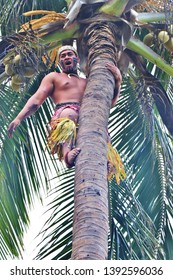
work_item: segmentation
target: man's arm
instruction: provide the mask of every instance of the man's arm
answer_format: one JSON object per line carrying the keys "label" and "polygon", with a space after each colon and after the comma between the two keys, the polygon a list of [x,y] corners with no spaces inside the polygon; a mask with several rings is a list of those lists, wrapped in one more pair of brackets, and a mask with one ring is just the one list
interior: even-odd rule
{"label": "man's arm", "polygon": [[108,63],[105,65],[108,70],[110,70],[110,71],[113,75],[115,79],[115,83],[114,96],[112,102],[112,107],[115,106],[116,103],[118,99],[120,94],[120,90],[121,86],[122,78],[120,70],[113,64],[109,63]]}
{"label": "man's arm", "polygon": [[31,96],[23,108],[16,117],[10,124],[8,127],[7,132],[8,130],[8,135],[11,139],[13,133],[20,124],[22,120],[26,119],[28,117],[34,113],[40,106],[45,100],[46,98],[52,94],[54,88],[53,81],[51,78],[51,76],[50,74],[45,77],[44,78],[41,83],[39,88],[38,89],[35,93],[35,94]]}

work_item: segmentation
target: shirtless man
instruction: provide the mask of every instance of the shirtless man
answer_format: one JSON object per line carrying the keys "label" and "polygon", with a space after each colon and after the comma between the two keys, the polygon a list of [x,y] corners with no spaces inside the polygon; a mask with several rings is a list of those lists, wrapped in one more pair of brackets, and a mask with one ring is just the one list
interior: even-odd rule
{"label": "shirtless man", "polygon": [[[60,64],[62,69],[62,73],[52,72],[44,77],[38,89],[35,94],[31,96],[24,107],[17,116],[10,124],[8,128],[8,134],[11,139],[13,133],[20,124],[22,120],[28,117],[35,112],[48,97],[51,98],[55,105],[55,113],[52,118],[50,122],[50,130],[48,140],[48,144],[53,154],[57,152],[60,160],[64,159],[67,167],[69,168],[73,166],[76,158],[80,151],[80,149],[76,147],[68,140],[64,141],[61,139],[56,142],[52,144],[53,133],[56,129],[55,126],[61,122],[58,120],[64,121],[65,125],[67,125],[67,120],[77,124],[79,113],[80,106],[86,86],[87,80],[78,76],[77,71],[77,65],[79,61],[78,55],[75,49],[71,46],[64,46],[59,49],[58,53]],[[112,64],[108,63],[106,66],[112,73],[114,75],[116,83],[115,89],[116,91],[116,95],[112,102],[112,106],[114,106],[118,98],[120,90],[121,79],[121,75],[119,69]],[[61,149],[59,150],[60,145]]]}

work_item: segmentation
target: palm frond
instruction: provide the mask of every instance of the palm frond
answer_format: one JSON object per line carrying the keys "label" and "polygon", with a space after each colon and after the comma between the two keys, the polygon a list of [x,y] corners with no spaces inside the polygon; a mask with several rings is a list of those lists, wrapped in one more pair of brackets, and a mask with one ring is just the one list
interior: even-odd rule
{"label": "palm frond", "polygon": [[157,246],[158,242],[154,235],[155,233],[155,227],[151,219],[144,210],[141,204],[137,200],[134,195],[131,187],[129,187],[129,181],[118,186],[115,181],[110,184],[111,210],[112,214],[111,227],[110,226],[112,238],[111,237],[110,256],[111,259],[152,259],[154,256],[154,248]]}
{"label": "palm frond", "polygon": [[1,187],[1,194],[0,198],[3,216],[4,216],[0,225],[0,233],[2,238],[7,241],[6,247],[17,257],[21,256],[23,245],[23,234],[29,222],[28,211],[29,207],[34,203],[34,196],[36,195],[40,198],[40,189],[46,191],[48,187],[48,169],[50,174],[53,165],[58,172],[59,168],[53,158],[52,160],[46,148],[46,141],[45,137],[46,133],[46,128],[45,126],[48,122],[52,113],[52,105],[48,103],[43,105],[37,113],[35,117],[31,118],[21,124],[13,138],[9,141],[7,134],[7,127],[9,123],[25,104],[26,100],[29,96],[27,94],[22,96],[12,91],[6,85],[0,91],[1,106],[0,109],[1,113],[0,118],[1,127],[0,132],[1,136],[0,149],[1,169],[0,167]]}
{"label": "palm frond", "polygon": [[[173,106],[169,97],[161,83],[161,82],[148,71],[144,61],[141,57],[132,52],[128,50],[126,50],[126,54],[128,54],[130,59],[137,68],[139,72],[140,73],[138,78],[133,77],[136,81],[136,83],[141,83],[141,86],[145,87],[145,92],[151,95],[159,113],[163,121],[171,135],[173,135],[172,125],[173,119]],[[142,86],[142,82],[141,78],[143,79],[144,83]],[[145,95],[143,92],[143,99],[145,99]],[[167,77],[167,80],[169,84],[169,77]],[[166,77],[165,80],[166,82]]]}
{"label": "palm frond", "polygon": [[45,258],[54,259],[70,259],[72,246],[72,233],[73,217],[74,197],[73,199],[74,193],[74,169],[72,169],[67,172],[61,174],[58,179],[57,177],[52,179],[52,182],[55,186],[53,190],[49,193],[50,199],[52,196],[52,200],[48,206],[50,214],[50,218],[46,221],[45,225],[39,235],[42,236],[42,242],[38,245],[39,251],[38,256],[37,254],[36,259],[41,259]]}
{"label": "palm frond", "polygon": [[17,29],[18,31],[21,24],[26,21],[26,19],[23,15],[23,12],[24,13],[31,10],[49,10],[59,12],[66,12],[67,8],[67,5],[65,0],[53,0],[47,1],[41,0],[39,1],[35,0],[31,1],[27,0],[20,1],[10,0],[5,1],[1,0],[0,3],[1,8],[0,15],[2,27],[2,35],[4,36],[8,34],[13,34]]}
{"label": "palm frond", "polygon": [[[141,79],[137,85],[136,80],[133,84],[133,88],[127,87],[122,88],[122,93],[123,97],[119,100],[117,106],[113,111],[110,117],[110,128],[113,141],[119,151],[123,151],[124,162],[127,169],[126,172],[129,176],[130,184],[133,184],[133,193],[142,206],[143,210],[152,220],[154,224],[154,235],[159,244],[155,243],[155,251],[158,258],[170,258],[172,254],[172,250],[169,251],[169,255],[163,255],[162,253],[158,253],[158,250],[165,251],[162,249],[166,246],[165,236],[168,235],[168,236],[172,235],[172,230],[171,223],[173,216],[173,211],[170,212],[170,205],[172,205],[172,197],[170,197],[170,188],[172,191],[172,179],[173,175],[172,168],[173,156],[172,143],[169,136],[164,129],[160,116],[154,113],[156,107],[153,107],[153,103],[148,95],[148,99],[143,100],[142,98],[145,88],[141,87]],[[169,215],[167,214],[169,210]]]}

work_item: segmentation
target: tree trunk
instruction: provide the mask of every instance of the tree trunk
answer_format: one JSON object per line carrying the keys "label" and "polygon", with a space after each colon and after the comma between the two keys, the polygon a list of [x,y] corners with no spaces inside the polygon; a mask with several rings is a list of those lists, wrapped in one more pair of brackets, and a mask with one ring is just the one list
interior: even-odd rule
{"label": "tree trunk", "polygon": [[111,73],[105,67],[106,62],[116,63],[116,55],[115,39],[111,28],[106,24],[101,24],[101,27],[96,24],[91,24],[85,32],[86,43],[88,48],[88,58],[90,71],[87,85],[80,112],[77,145],[81,150],[76,162],[75,178],[74,201],[73,241],[72,246],[72,259],[79,260],[85,259],[102,260],[107,259],[108,251],[108,193],[107,170],[107,128],[110,109],[113,96],[115,82]]}

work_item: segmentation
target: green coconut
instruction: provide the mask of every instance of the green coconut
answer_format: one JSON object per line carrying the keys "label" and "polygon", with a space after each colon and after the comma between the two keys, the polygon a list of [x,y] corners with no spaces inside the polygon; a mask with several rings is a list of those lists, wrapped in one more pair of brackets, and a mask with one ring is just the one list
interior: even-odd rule
{"label": "green coconut", "polygon": [[11,84],[12,89],[17,92],[19,92],[21,87],[21,84],[17,84],[13,82],[15,81],[12,81]]}
{"label": "green coconut", "polygon": [[21,59],[21,56],[18,54],[14,57],[13,62],[15,65],[18,65]]}
{"label": "green coconut", "polygon": [[153,33],[149,33],[146,35],[145,36],[143,39],[143,43],[150,47],[153,43],[154,39],[153,41],[154,37],[154,34]]}
{"label": "green coconut", "polygon": [[2,63],[5,65],[7,65],[11,63],[14,57],[15,56],[10,55],[9,57],[8,53],[2,60]]}
{"label": "green coconut", "polygon": [[23,80],[21,75],[17,74],[16,74],[12,76],[12,83],[17,84],[19,85],[23,83]]}
{"label": "green coconut", "polygon": [[168,32],[163,30],[164,31],[160,31],[158,35],[158,40],[162,43],[166,43],[169,39],[170,38]]}
{"label": "green coconut", "polygon": [[173,37],[169,37],[171,38],[163,45],[167,48],[168,51],[173,52]]}
{"label": "green coconut", "polygon": [[31,78],[35,73],[35,69],[32,67],[28,67],[30,66],[26,67],[25,67],[23,71],[23,75],[26,77]]}
{"label": "green coconut", "polygon": [[14,71],[13,64],[6,64],[5,67],[5,73],[10,76],[14,75],[16,73]]}

